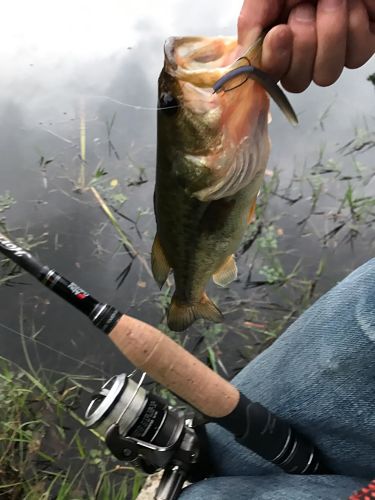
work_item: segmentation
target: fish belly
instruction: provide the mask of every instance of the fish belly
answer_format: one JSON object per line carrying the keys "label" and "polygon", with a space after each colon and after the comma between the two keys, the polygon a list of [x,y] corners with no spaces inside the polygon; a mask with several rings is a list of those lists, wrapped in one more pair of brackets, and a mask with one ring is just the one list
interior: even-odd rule
{"label": "fish belly", "polygon": [[236,251],[240,243],[247,225],[247,220],[250,207],[257,195],[262,177],[260,175],[260,182],[254,182],[237,193],[233,196],[209,202],[202,202],[187,194],[185,190],[168,179],[163,182],[158,183],[155,193],[155,207],[157,226],[157,234],[169,265],[173,271],[176,288],[175,296],[180,302],[193,303],[200,300],[208,282],[224,261]]}

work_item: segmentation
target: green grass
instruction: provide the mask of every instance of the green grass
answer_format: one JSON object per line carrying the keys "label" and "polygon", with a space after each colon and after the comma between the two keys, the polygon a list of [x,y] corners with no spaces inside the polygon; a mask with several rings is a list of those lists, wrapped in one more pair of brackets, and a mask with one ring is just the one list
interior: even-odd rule
{"label": "green grass", "polygon": [[40,371],[32,373],[12,364],[4,358],[0,359],[0,498],[12,500],[32,500],[37,499],[50,500],[92,499],[113,500],[136,499],[144,480],[143,475],[132,468],[116,462],[101,441],[87,443],[91,433],[82,426],[83,421],[77,412],[80,402],[82,386],[68,376],[52,380]]}

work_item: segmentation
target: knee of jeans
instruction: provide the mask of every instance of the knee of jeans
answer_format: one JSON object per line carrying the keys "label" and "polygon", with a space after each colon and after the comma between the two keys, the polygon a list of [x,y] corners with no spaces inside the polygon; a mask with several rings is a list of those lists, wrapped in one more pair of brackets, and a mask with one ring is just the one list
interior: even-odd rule
{"label": "knee of jeans", "polygon": [[342,283],[349,297],[352,297],[354,304],[354,321],[359,328],[359,331],[364,335],[366,339],[375,342],[375,263],[375,259],[372,259],[364,264],[348,276]]}
{"label": "knee of jeans", "polygon": [[349,287],[352,291],[357,292],[369,293],[374,290],[375,282],[375,257],[362,265],[349,274],[346,278],[341,281],[341,284],[346,287]]}
{"label": "knee of jeans", "polygon": [[[355,334],[359,333],[362,339],[364,334],[366,340],[375,341],[375,259],[371,259],[353,272],[339,284],[337,288],[332,290],[333,293],[329,294],[326,305],[333,313],[340,302],[337,312],[338,314],[337,318],[332,318],[333,322],[339,327],[344,325]],[[335,364],[333,361],[331,368],[335,371]]]}
{"label": "knee of jeans", "polygon": [[364,293],[360,295],[356,304],[355,311],[355,315],[357,322],[361,329],[363,333],[370,341],[375,342],[375,279],[372,284],[371,291],[367,286],[364,290]]}
{"label": "knee of jeans", "polygon": [[[309,342],[309,351],[315,362],[315,369],[320,378],[325,376],[327,380],[332,379],[336,380],[338,375],[354,371],[354,365],[360,371],[365,368],[360,365],[369,363],[375,352],[375,260],[373,259],[355,271],[318,302],[305,314],[303,323],[299,327],[299,333],[305,335]],[[306,341],[302,341],[300,348],[306,349]]]}

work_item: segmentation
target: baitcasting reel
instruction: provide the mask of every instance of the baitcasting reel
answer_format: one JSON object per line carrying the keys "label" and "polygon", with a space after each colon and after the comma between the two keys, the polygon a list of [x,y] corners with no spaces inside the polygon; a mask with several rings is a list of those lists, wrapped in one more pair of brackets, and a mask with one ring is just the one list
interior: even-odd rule
{"label": "baitcasting reel", "polygon": [[122,374],[113,377],[102,386],[98,394],[94,395],[85,415],[86,425],[90,428],[95,428],[105,439],[107,446],[115,457],[123,461],[130,462],[147,473],[152,473],[160,469],[165,469],[155,496],[155,500],[175,500],[179,495],[184,482],[192,466],[197,462],[199,454],[199,442],[191,419],[187,419],[184,412],[170,407],[166,401],[144,389],[142,385],[145,375],[144,373],[138,382],[134,381],[131,375]]}

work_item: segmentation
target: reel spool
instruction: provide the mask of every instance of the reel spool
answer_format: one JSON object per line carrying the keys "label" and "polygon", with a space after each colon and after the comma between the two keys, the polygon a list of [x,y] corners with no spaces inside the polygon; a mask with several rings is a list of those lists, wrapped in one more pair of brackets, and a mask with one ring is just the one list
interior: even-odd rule
{"label": "reel spool", "polygon": [[160,500],[173,500],[177,498],[192,465],[197,461],[199,454],[199,443],[190,419],[186,419],[183,411],[172,408],[161,398],[147,391],[142,385],[146,374],[143,374],[138,382],[134,381],[130,375],[122,374],[110,378],[93,397],[86,411],[86,426],[94,429],[104,437],[108,448],[117,459],[131,463],[147,473],[152,473],[160,469],[164,469],[164,473],[156,494],[155,499]]}

